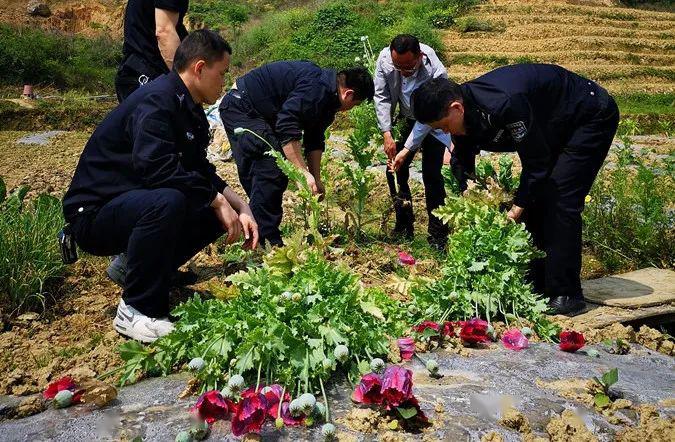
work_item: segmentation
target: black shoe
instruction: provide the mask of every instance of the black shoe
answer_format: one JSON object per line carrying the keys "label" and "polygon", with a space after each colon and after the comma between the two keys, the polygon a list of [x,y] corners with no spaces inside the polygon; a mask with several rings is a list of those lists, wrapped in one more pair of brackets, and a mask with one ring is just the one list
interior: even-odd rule
{"label": "black shoe", "polygon": [[392,231],[392,236],[395,238],[403,238],[407,240],[412,240],[414,237],[414,230],[413,226],[404,225],[397,223]]}
{"label": "black shoe", "polygon": [[559,315],[574,316],[582,312],[585,308],[585,302],[580,298],[565,296],[556,296],[558,297],[551,298],[548,304],[550,309],[550,313],[554,315]]}

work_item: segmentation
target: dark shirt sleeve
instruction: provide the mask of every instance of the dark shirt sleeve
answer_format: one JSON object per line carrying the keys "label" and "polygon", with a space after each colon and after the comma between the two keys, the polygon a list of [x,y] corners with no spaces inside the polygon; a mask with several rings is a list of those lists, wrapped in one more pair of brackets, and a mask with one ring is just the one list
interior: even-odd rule
{"label": "dark shirt sleeve", "polygon": [[184,13],[181,0],[154,0],[154,4],[155,8],[160,9],[171,11],[179,13]]}
{"label": "dark shirt sleeve", "polygon": [[526,96],[520,94],[511,97],[504,107],[501,117],[506,129],[510,132],[522,164],[522,169],[519,186],[514,197],[514,204],[523,208],[527,208],[535,197],[540,196],[543,182],[550,173],[551,155],[550,149],[536,120],[529,102]]}
{"label": "dark shirt sleeve", "polygon": [[275,127],[281,146],[286,144],[291,141],[302,139],[303,121],[311,121],[312,118],[317,118],[317,103],[320,98],[318,92],[324,89],[318,83],[316,78],[308,76],[304,78],[300,78],[292,92],[289,94],[278,113]]}
{"label": "dark shirt sleeve", "polygon": [[197,171],[188,171],[183,168],[176,147],[176,135],[173,130],[171,123],[174,119],[166,105],[155,100],[141,103],[130,119],[127,129],[133,142],[132,159],[134,168],[147,188],[174,188],[185,194],[191,207],[199,209],[208,207],[221,189],[217,190],[209,179]]}

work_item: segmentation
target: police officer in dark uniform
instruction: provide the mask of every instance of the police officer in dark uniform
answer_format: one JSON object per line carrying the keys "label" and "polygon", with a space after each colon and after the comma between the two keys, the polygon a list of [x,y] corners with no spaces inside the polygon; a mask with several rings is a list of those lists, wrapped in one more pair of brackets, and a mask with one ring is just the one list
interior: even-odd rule
{"label": "police officer in dark uniform", "polygon": [[125,9],[124,24],[123,60],[118,69],[115,81],[115,89],[120,103],[140,86],[171,70],[176,49],[180,43],[188,34],[182,21],[188,9],[189,0],[129,0]]}
{"label": "police officer in dark uniform", "polygon": [[[264,65],[237,79],[235,87],[223,97],[219,109],[237,166],[240,181],[250,199],[251,209],[259,226],[261,240],[274,245],[282,245],[282,240],[279,228],[282,218],[282,196],[288,184],[287,178],[277,165],[274,158],[264,153],[270,149],[269,145],[282,152],[287,159],[303,171],[310,187],[315,194],[324,194],[324,187],[320,177],[320,167],[322,154],[325,148],[325,131],[333,121],[338,111],[346,111],[365,100],[372,100],[374,92],[373,79],[365,68],[353,68],[337,72],[332,69],[323,69],[313,63],[304,61],[281,61]],[[247,129],[262,137],[265,141],[247,132],[235,136],[234,130],[239,127]],[[301,151],[303,144],[306,163]]]}
{"label": "police officer in dark uniform", "polygon": [[475,156],[481,150],[502,152],[517,151],[523,168],[513,204],[508,216],[515,221],[523,219],[537,247],[546,253],[546,257],[533,263],[532,276],[535,290],[549,297],[552,310],[559,314],[576,314],[585,307],[580,283],[582,215],[586,196],[607,155],[618,126],[619,112],[616,103],[606,90],[594,82],[558,66],[541,64],[523,64],[502,67],[461,85],[443,79],[431,80],[413,94],[415,118],[452,134],[455,145],[452,157],[453,170],[461,183],[474,172]]}
{"label": "police officer in dark uniform", "polygon": [[226,185],[205,157],[209,139],[208,124],[201,103],[215,103],[221,92],[224,76],[229,66],[231,47],[213,31],[202,30],[189,34],[176,52],[174,70],[133,93],[106,117],[92,135],[82,153],[70,186],[63,200],[63,211],[77,244],[88,253],[105,256],[126,252],[127,266],[123,282],[124,290],[113,324],[118,333],[145,342],[151,342],[171,331],[174,327],[167,317],[169,310],[169,281],[172,274],[197,252],[227,231],[227,242],[235,242],[243,233],[252,248],[257,244],[257,227],[247,204]]}

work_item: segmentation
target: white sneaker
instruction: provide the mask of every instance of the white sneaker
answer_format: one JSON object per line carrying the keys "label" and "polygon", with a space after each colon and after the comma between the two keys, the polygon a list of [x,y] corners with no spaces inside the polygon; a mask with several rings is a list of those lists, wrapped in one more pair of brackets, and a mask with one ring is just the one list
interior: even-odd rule
{"label": "white sneaker", "polygon": [[144,343],[149,343],[153,342],[159,338],[168,334],[174,329],[174,325],[167,317],[161,318],[152,318],[143,314],[134,308],[125,304],[124,300],[120,300],[116,316],[113,322],[114,329],[122,335]]}

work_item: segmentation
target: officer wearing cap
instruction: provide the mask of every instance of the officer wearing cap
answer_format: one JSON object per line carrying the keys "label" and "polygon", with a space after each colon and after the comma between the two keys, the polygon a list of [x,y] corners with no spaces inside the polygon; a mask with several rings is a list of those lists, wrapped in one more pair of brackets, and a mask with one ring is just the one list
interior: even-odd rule
{"label": "officer wearing cap", "polygon": [[[303,172],[314,194],[323,195],[324,189],[320,174],[321,157],[325,147],[325,132],[339,111],[347,111],[365,100],[372,100],[374,87],[371,75],[363,68],[355,68],[338,71],[322,68],[308,61],[280,61],[264,65],[237,79],[234,88],[223,97],[219,109],[237,167],[240,181],[250,200],[251,209],[259,226],[261,240],[272,245],[282,245],[282,240],[279,228],[282,218],[282,196],[288,184],[287,178],[277,165],[274,158],[264,153],[272,146]],[[249,129],[242,134],[234,134],[237,128]]]}
{"label": "officer wearing cap", "polygon": [[413,93],[414,113],[417,120],[452,134],[455,146],[452,157],[453,170],[462,184],[474,171],[475,156],[480,150],[504,152],[517,151],[522,164],[520,183],[508,216],[515,221],[523,220],[537,247],[546,253],[546,257],[533,263],[532,278],[536,290],[550,298],[549,304],[555,314],[576,314],[585,308],[580,281],[582,238],[582,212],[586,196],[607,155],[618,126],[619,112],[614,99],[598,84],[556,65],[538,64],[521,64],[498,68],[474,80],[459,85],[446,79],[431,80]]}
{"label": "officer wearing cap", "polygon": [[205,157],[209,139],[208,124],[201,104],[213,104],[221,93],[225,74],[229,66],[231,47],[217,33],[202,29],[187,36],[177,50],[173,70],[133,93],[107,116],[94,132],[83,150],[70,186],[63,199],[63,212],[78,246],[88,253],[101,256],[125,253],[125,268],[121,272],[124,291],[113,324],[119,333],[143,342],[150,342],[169,333],[174,327],[167,317],[169,312],[169,281],[176,270],[200,250],[227,232],[227,242],[232,243],[244,235],[250,248],[257,246],[257,227],[248,205],[226,185]]}
{"label": "officer wearing cap", "polygon": [[118,69],[115,81],[115,88],[119,103],[139,87],[172,69],[175,52],[181,41],[188,33],[183,23],[184,16],[188,10],[189,0],[128,0],[124,18],[124,30],[123,59]]}

